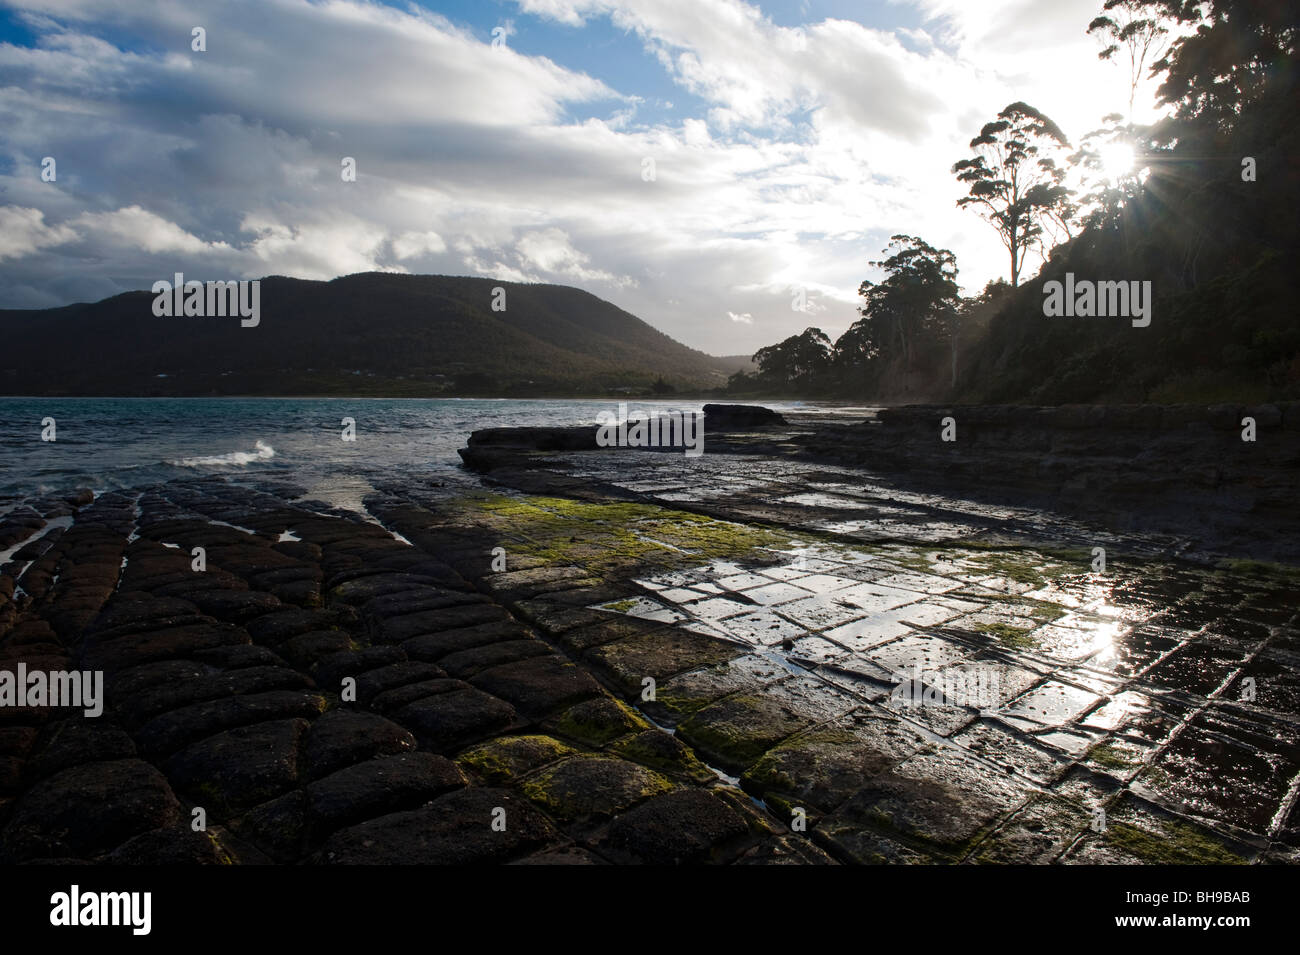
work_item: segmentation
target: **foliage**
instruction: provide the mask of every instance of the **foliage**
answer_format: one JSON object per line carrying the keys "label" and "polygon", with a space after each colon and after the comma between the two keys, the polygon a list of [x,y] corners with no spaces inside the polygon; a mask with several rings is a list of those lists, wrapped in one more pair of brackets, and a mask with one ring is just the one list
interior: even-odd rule
{"label": "foliage", "polygon": [[960,208],[973,208],[994,226],[1010,257],[1010,284],[1018,284],[1025,253],[1042,242],[1054,225],[1068,234],[1072,210],[1069,203],[1070,191],[1063,185],[1066,169],[1057,163],[1053,153],[1069,145],[1064,133],[1051,119],[1023,101],[1008,105],[969,142],[975,156],[958,161],[952,168],[959,182],[966,184],[969,194],[957,201]]}
{"label": "foliage", "polygon": [[[1058,165],[1042,162],[1067,140],[1046,116],[1023,103],[1011,104],[970,143],[976,155],[953,166],[969,192],[958,204],[978,209],[993,223],[1012,258],[1010,282],[991,283],[977,296],[905,311],[887,278],[863,283],[861,316],[835,344],[833,364],[806,390],[880,401],[911,400],[1008,403],[1281,401],[1300,399],[1300,271],[1293,266],[1300,253],[1300,133],[1294,124],[1300,89],[1296,66],[1300,5],[1283,0],[1107,1],[1088,31],[1108,39],[1105,59],[1127,53],[1131,68],[1160,83],[1156,94],[1172,115],[1148,128],[1112,111],[1067,159],[1084,182],[1075,210]],[[1125,318],[1047,319],[1043,311],[1043,284],[1069,272],[1080,278],[1150,282],[1155,301],[1150,327],[1134,329]],[[1046,259],[1036,280],[1018,283],[1024,253],[1037,243]],[[1132,150],[1132,170],[1105,160],[1113,149]],[[1048,249],[1048,241],[1062,228],[1069,238]]]}
{"label": "foliage", "polygon": [[861,318],[843,334],[834,346],[834,361],[842,373],[871,375],[883,359],[898,358],[906,375],[915,371],[918,355],[930,352],[937,341],[956,338],[958,307],[957,269],[953,252],[935,249],[920,238],[896,234],[884,252],[888,257],[870,264],[886,273],[881,282],[864,281],[858,290],[865,303],[859,310]]}
{"label": "foliage", "polygon": [[1131,117],[1137,92],[1150,70],[1162,61],[1171,41],[1171,32],[1162,0],[1105,0],[1102,13],[1090,23],[1087,32],[1098,37],[1105,44],[1098,57],[1104,60],[1117,58],[1122,51],[1128,61],[1130,91],[1127,116]]}
{"label": "foliage", "polygon": [[775,345],[766,347],[755,353],[754,360],[759,367],[759,379],[764,383],[779,388],[792,387],[809,387],[828,369],[831,358],[831,341],[820,329],[810,327],[798,335],[792,336]]}

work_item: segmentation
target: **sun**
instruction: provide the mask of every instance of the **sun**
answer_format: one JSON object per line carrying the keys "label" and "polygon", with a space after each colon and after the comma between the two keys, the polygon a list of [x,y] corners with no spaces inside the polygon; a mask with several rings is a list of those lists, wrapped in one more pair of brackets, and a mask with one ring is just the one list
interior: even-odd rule
{"label": "sun", "polygon": [[1114,182],[1133,174],[1136,166],[1136,155],[1132,146],[1124,143],[1112,143],[1103,146],[1099,149],[1098,154],[1102,172],[1107,180]]}

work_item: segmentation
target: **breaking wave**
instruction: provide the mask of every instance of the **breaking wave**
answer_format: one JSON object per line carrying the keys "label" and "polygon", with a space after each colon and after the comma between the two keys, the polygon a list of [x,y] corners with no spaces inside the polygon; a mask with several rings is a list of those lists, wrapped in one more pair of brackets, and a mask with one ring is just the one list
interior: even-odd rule
{"label": "breaking wave", "polygon": [[171,465],[182,467],[241,466],[258,461],[265,461],[275,456],[275,449],[261,440],[256,440],[254,451],[237,451],[222,455],[191,457],[169,462]]}

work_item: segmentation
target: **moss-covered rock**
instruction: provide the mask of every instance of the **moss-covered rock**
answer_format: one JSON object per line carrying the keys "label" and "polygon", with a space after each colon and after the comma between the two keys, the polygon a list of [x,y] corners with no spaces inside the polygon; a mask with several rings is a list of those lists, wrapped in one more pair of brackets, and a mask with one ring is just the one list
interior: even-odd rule
{"label": "moss-covered rock", "polygon": [[732,772],[739,772],[748,768],[770,748],[811,723],[810,719],[779,700],[746,694],[735,694],[704,708],[678,726],[678,734],[708,761]]}
{"label": "moss-covered rock", "polygon": [[865,780],[890,767],[897,759],[896,755],[872,745],[857,735],[841,729],[823,728],[793,737],[770,750],[743,775],[741,783],[746,790],[762,797],[774,808],[799,806],[809,812],[833,810],[859,790]]}
{"label": "moss-covered rock", "polygon": [[564,821],[593,817],[610,817],[650,797],[668,792],[675,788],[673,783],[661,775],[643,766],[626,760],[604,757],[575,757],[563,761],[525,780],[522,787],[525,794],[555,818]]}
{"label": "moss-covered rock", "polygon": [[1032,628],[1023,628],[1001,623],[978,623],[975,628],[980,632],[987,634],[1003,646],[1015,650],[1033,650],[1038,647],[1038,641],[1031,636]]}
{"label": "moss-covered rock", "polygon": [[572,706],[545,723],[543,728],[592,747],[599,747],[619,737],[648,729],[650,724],[620,701],[605,695]]}
{"label": "moss-covered rock", "polygon": [[1087,753],[1085,761],[1089,764],[1111,772],[1126,774],[1136,771],[1141,765],[1142,750],[1134,744],[1118,740],[1113,740],[1109,742],[1097,745]]}
{"label": "moss-covered rock", "polygon": [[1228,845],[1226,841],[1193,824],[1174,820],[1159,822],[1160,833],[1156,833],[1122,822],[1113,823],[1107,828],[1104,841],[1109,845],[1148,864],[1213,865],[1234,865],[1245,864],[1249,861]]}
{"label": "moss-covered rock", "polygon": [[456,505],[477,523],[496,529],[510,554],[549,566],[578,565],[605,576],[616,571],[638,569],[648,561],[687,562],[750,555],[756,547],[788,546],[789,537],[776,531],[715,519],[696,514],[645,504],[618,501],[598,503],[545,496],[519,497],[491,494],[476,494],[463,496]]}
{"label": "moss-covered rock", "polygon": [[674,736],[657,729],[649,729],[632,737],[621,740],[612,747],[614,752],[626,758],[661,771],[685,776],[697,783],[704,784],[714,781],[717,777],[707,766],[698,760],[692,751]]}
{"label": "moss-covered rock", "polygon": [[510,782],[534,770],[567,757],[580,755],[580,751],[550,736],[534,734],[502,737],[472,748],[460,754],[456,760],[465,770],[490,783],[499,784]]}
{"label": "moss-covered rock", "polygon": [[595,647],[587,652],[586,658],[604,670],[630,695],[641,693],[644,679],[648,677],[660,684],[676,674],[699,667],[720,663],[741,655],[742,649],[726,641],[680,629],[666,628],[632,636]]}

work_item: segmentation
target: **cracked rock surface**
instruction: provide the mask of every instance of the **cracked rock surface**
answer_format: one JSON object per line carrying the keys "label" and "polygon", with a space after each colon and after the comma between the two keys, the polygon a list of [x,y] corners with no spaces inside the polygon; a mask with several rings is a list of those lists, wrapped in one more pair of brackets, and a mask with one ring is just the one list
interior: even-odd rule
{"label": "cracked rock surface", "polygon": [[[512,457],[480,490],[376,483],[362,513],[331,508],[282,483],[188,479],[131,491],[28,502],[0,518],[0,669],[102,671],[104,714],[45,707],[0,707],[0,860],[10,862],[678,864],[1289,862],[1300,852],[1300,587],[1294,577],[1260,564],[1210,568],[1176,561],[1158,540],[1093,531],[1085,522],[895,489],[853,468],[757,454],[626,454],[578,449]],[[1089,569],[1091,546],[1110,551],[1106,574]]]}

